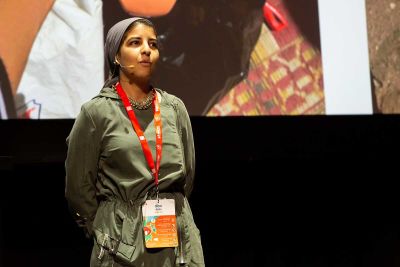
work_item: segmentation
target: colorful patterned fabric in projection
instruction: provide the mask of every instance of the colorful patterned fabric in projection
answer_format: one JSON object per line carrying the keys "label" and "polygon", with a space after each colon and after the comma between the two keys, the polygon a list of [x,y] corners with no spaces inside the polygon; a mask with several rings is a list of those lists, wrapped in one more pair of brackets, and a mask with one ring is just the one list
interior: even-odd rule
{"label": "colorful patterned fabric in projection", "polygon": [[263,24],[260,36],[251,55],[248,77],[234,87],[215,105],[208,111],[207,116],[263,115],[288,115],[321,114],[325,113],[322,64],[320,51],[311,44],[301,33],[298,27],[293,21],[281,0],[267,1],[283,14],[288,21],[288,27],[280,31],[271,31],[267,24]]}

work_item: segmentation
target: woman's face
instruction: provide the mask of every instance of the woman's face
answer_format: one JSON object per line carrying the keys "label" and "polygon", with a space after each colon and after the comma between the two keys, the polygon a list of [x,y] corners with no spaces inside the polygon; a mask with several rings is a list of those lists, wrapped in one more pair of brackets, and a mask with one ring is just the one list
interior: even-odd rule
{"label": "woman's face", "polygon": [[129,30],[125,36],[122,43],[118,54],[116,58],[120,65],[120,74],[130,79],[136,79],[145,80],[149,79],[155,68],[155,66],[159,58],[159,52],[157,44],[157,38],[153,28],[144,24],[140,23]]}

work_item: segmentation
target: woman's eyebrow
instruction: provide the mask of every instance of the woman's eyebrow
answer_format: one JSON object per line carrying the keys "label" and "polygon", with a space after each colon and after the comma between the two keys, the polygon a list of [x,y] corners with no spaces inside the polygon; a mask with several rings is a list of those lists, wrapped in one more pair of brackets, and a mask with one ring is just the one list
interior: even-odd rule
{"label": "woman's eyebrow", "polygon": [[131,36],[127,38],[129,39],[127,40],[137,39],[141,39],[141,37],[139,36]]}
{"label": "woman's eyebrow", "polygon": [[[142,39],[142,37],[138,36],[130,36],[132,37],[128,37],[127,40]],[[148,38],[148,40],[153,41],[157,41],[157,38]]]}

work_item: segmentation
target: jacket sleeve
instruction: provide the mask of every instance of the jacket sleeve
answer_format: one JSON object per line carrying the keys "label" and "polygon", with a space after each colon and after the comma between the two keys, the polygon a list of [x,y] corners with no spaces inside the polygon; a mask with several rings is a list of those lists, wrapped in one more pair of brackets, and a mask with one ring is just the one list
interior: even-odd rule
{"label": "jacket sleeve", "polygon": [[183,145],[185,165],[185,170],[186,178],[184,190],[187,197],[189,197],[192,192],[195,174],[195,151],[193,135],[191,123],[189,115],[185,106],[183,102],[177,97],[177,113],[178,127]]}
{"label": "jacket sleeve", "polygon": [[100,144],[95,123],[83,105],[80,113],[77,117],[70,133],[67,139],[67,144],[68,150],[65,164],[66,180],[65,196],[67,200],[69,209],[79,226],[83,228],[85,235],[89,238],[92,234],[92,224],[97,210],[98,204],[96,197],[96,190],[95,183],[96,183]]}

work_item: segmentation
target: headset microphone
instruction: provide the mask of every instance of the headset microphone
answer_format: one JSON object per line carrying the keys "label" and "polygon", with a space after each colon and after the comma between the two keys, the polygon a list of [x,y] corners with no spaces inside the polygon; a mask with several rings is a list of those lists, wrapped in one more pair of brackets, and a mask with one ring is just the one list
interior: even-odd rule
{"label": "headset microphone", "polygon": [[118,60],[114,60],[116,61],[113,63],[117,64],[122,68],[133,68],[136,66],[132,64],[133,65],[129,65],[125,66],[121,64],[120,63]]}
{"label": "headset microphone", "polygon": [[120,67],[123,68],[133,68],[136,66],[132,64],[133,65],[129,65],[125,66],[120,64]]}

